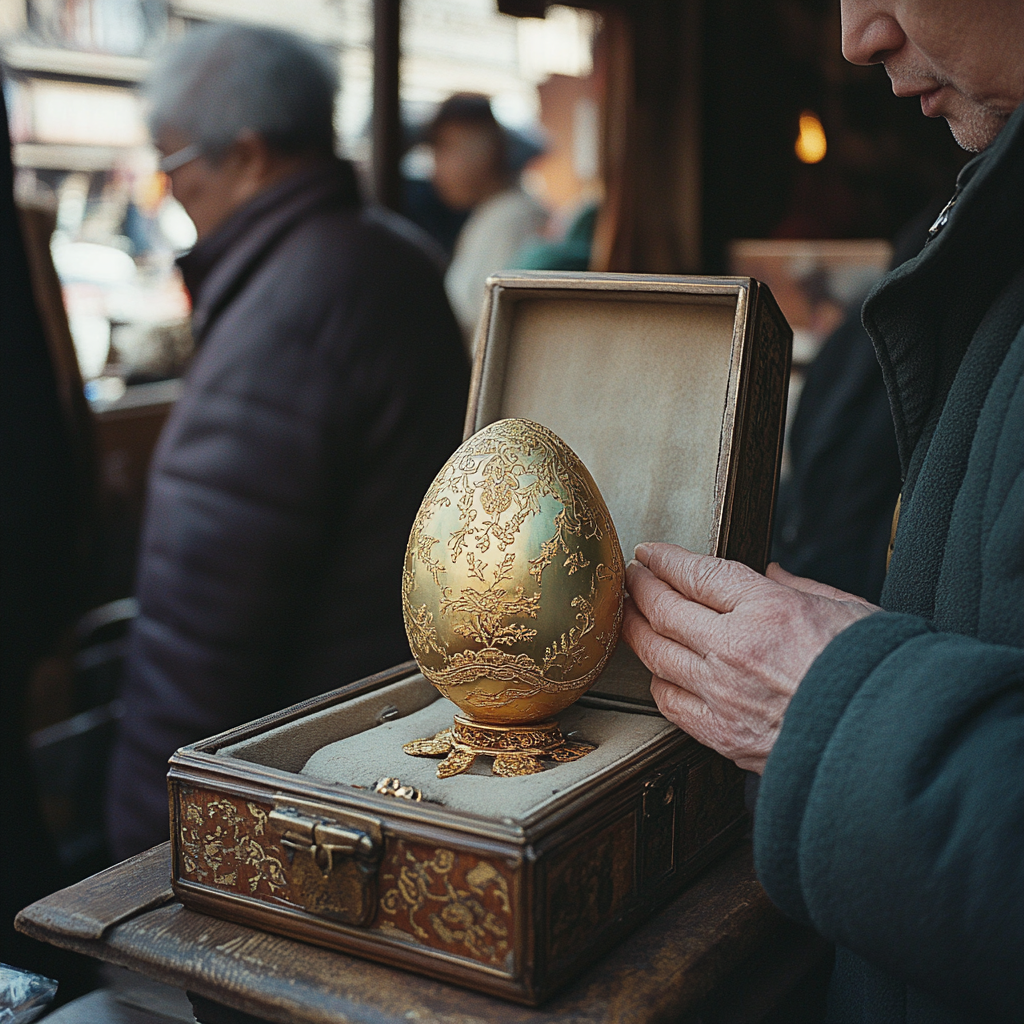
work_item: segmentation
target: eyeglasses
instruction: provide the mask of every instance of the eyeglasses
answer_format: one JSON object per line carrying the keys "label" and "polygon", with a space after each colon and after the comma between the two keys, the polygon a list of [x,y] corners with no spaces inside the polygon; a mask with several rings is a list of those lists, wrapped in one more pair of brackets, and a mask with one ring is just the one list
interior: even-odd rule
{"label": "eyeglasses", "polygon": [[158,161],[158,169],[165,174],[169,174],[201,156],[204,151],[199,143],[192,143],[162,158]]}

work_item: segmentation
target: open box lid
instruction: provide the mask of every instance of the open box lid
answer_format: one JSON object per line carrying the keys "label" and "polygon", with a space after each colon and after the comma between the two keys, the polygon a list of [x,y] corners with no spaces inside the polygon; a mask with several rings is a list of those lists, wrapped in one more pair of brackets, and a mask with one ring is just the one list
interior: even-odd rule
{"label": "open box lid", "polygon": [[[498,419],[521,416],[550,428],[570,445],[591,472],[608,505],[627,561],[640,541],[672,541],[695,551],[737,559],[762,572],[766,564],[781,456],[792,333],[766,286],[752,279],[543,272],[518,272],[491,276],[480,327],[465,432],[467,437]],[[649,672],[623,643],[587,698],[652,708]]]}

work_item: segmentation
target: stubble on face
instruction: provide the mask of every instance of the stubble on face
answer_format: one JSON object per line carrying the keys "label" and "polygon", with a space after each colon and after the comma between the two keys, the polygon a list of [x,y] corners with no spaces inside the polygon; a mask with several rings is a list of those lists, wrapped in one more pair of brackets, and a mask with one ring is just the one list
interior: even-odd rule
{"label": "stubble on face", "polygon": [[899,82],[929,80],[929,88],[941,88],[941,93],[935,98],[936,110],[932,114],[921,104],[927,116],[941,116],[945,118],[956,141],[965,151],[978,153],[990,145],[1008,121],[1010,114],[1004,107],[998,106],[970,94],[947,79],[937,75],[932,69],[910,65],[898,58],[894,58],[883,63],[897,93]]}
{"label": "stubble on face", "polygon": [[965,105],[965,109],[957,116],[944,115],[956,142],[966,151],[976,153],[983,151],[992,143],[1008,121],[1008,116],[990,106],[983,105]]}
{"label": "stubble on face", "polygon": [[1011,112],[970,93],[932,68],[909,61],[901,55],[895,55],[882,62],[898,96],[911,83],[927,83],[928,90],[941,90],[931,99],[922,96],[922,110],[928,116],[945,118],[956,141],[962,148],[970,152],[980,152],[990,145],[1008,121]]}
{"label": "stubble on face", "polygon": [[1024,38],[1024,7],[1016,0],[896,0],[893,13],[905,34],[905,45],[882,59],[897,96],[920,95],[922,110],[928,117],[944,116],[959,146],[977,153],[992,143],[1024,96],[1024,75],[1019,55]]}

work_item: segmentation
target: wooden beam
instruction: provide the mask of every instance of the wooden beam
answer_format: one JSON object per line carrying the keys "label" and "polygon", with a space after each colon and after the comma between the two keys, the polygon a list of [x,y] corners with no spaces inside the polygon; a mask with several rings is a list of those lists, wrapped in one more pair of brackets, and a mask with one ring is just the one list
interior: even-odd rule
{"label": "wooden beam", "polygon": [[531,18],[544,19],[548,8],[553,0],[497,0],[497,8],[500,13],[522,18]]}
{"label": "wooden beam", "polygon": [[701,20],[703,0],[635,0],[630,4],[606,9],[594,59],[604,87],[603,173],[606,196],[597,222],[591,259],[592,270],[652,273],[699,273],[702,267],[701,224],[702,159],[701,86]]}
{"label": "wooden beam", "polygon": [[374,0],[373,7],[374,22],[373,55],[372,177],[375,200],[380,204],[398,211],[402,204],[402,186],[400,170],[402,151],[402,135],[400,105],[400,44],[401,0]]}

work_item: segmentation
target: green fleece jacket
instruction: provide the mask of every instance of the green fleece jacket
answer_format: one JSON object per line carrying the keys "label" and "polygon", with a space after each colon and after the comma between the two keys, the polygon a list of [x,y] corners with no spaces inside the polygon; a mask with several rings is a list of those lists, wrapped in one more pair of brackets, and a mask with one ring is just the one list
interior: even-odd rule
{"label": "green fleece jacket", "polygon": [[905,477],[893,557],[878,612],[847,629],[828,646],[802,681],[764,774],[755,821],[755,856],[762,883],[780,908],[837,943],[837,962],[830,993],[829,1020],[844,1022],[1024,1021],[1024,105],[988,150],[965,168],[947,224],[918,257],[890,273],[864,304],[864,323],[874,339],[889,390]]}

